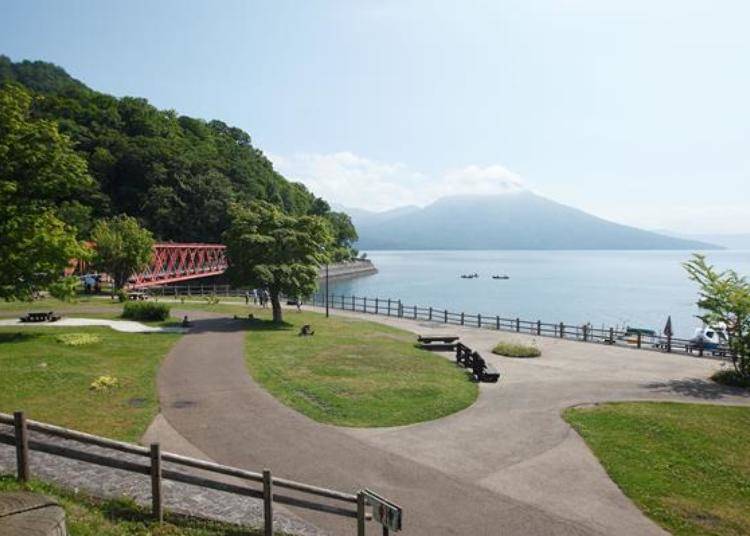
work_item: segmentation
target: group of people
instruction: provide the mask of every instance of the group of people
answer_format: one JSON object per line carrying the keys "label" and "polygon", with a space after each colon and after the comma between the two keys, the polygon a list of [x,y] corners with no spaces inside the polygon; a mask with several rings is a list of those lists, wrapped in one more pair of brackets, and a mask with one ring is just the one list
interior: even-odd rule
{"label": "group of people", "polygon": [[254,289],[251,291],[246,291],[245,295],[245,299],[246,305],[249,305],[250,301],[255,305],[260,304],[263,308],[267,307],[268,303],[270,299],[270,295],[268,291],[264,289]]}
{"label": "group of people", "polygon": [[[254,289],[251,291],[245,291],[245,301],[246,305],[250,305],[251,299],[254,306],[260,304],[261,307],[266,308],[270,300],[270,293],[265,289]],[[302,301],[299,297],[292,300],[290,300],[288,304],[294,303],[299,311],[301,310]]]}

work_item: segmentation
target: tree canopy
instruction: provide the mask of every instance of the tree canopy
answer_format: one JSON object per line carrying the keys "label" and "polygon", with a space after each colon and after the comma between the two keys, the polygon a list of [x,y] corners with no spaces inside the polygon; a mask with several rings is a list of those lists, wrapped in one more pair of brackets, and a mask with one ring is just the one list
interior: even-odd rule
{"label": "tree canopy", "polygon": [[280,296],[302,297],[310,295],[316,288],[320,265],[329,259],[332,237],[329,224],[321,216],[292,216],[281,211],[278,207],[266,202],[255,202],[248,206],[234,205],[231,211],[232,223],[223,236],[230,262],[228,275],[235,284],[267,289],[271,299],[274,321],[280,322],[282,318]]}
{"label": "tree canopy", "polygon": [[127,283],[128,279],[133,273],[144,270],[148,265],[152,257],[154,240],[151,233],[140,226],[134,218],[122,215],[108,220],[100,220],[95,224],[91,237],[95,244],[94,266],[113,277],[115,289],[120,289]]}
{"label": "tree canopy", "polygon": [[76,238],[76,229],[64,221],[76,214],[86,216],[89,210],[76,200],[81,191],[92,186],[93,182],[87,172],[85,160],[74,151],[71,141],[59,132],[55,122],[35,117],[31,114],[32,96],[18,85],[6,85],[0,89],[0,299],[28,299],[36,291],[58,281],[72,258],[85,258],[85,253]]}
{"label": "tree canopy", "polygon": [[63,69],[48,63],[27,61],[15,63],[0,55],[0,85],[9,82],[23,85],[35,98],[30,102],[32,115],[37,119],[58,123],[60,131],[71,139],[94,180],[77,195],[78,203],[71,203],[58,213],[64,221],[77,227],[81,238],[87,236],[97,219],[126,214],[136,218],[160,240],[217,242],[229,225],[231,203],[270,202],[292,216],[316,215],[328,220],[337,240],[337,256],[344,258],[353,254],[351,244],[357,235],[347,215],[333,212],[325,201],[316,197],[302,184],[290,182],[274,170],[272,164],[253,143],[249,134],[218,120],[207,121],[180,115],[171,110],[159,110],[141,98],[128,97],[118,98],[95,91],[69,76]]}

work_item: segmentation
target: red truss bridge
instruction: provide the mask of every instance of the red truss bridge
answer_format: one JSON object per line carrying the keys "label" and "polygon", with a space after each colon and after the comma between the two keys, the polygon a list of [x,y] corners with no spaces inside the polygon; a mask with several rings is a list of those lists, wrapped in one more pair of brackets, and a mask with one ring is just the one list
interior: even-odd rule
{"label": "red truss bridge", "polygon": [[156,243],[153,248],[154,252],[149,268],[140,273],[134,274],[129,281],[129,286],[133,288],[140,288],[161,285],[222,274],[227,269],[226,246],[221,244],[199,243]]}

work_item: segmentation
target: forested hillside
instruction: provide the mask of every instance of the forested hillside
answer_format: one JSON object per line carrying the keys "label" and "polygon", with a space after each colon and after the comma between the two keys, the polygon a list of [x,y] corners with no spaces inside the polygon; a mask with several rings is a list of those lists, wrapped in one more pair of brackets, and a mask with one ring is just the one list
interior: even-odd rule
{"label": "forested hillside", "polygon": [[171,110],[159,110],[142,98],[126,97],[118,98],[95,91],[69,76],[62,68],[43,62],[14,62],[0,55],[0,85],[15,83],[25,87],[33,96],[32,110],[35,116],[57,122],[61,132],[73,140],[76,150],[84,156],[95,185],[77,196],[78,202],[67,202],[64,219],[76,225],[82,237],[86,236],[94,219],[124,213],[136,217],[161,240],[186,241],[218,241],[228,224],[228,207],[234,201],[265,200],[278,205],[291,214],[311,214],[325,216],[331,223],[343,255],[357,237],[348,215],[333,212],[325,201],[316,197],[301,184],[289,182],[273,169],[271,162],[254,146],[248,133],[217,120],[209,121],[179,115]]}

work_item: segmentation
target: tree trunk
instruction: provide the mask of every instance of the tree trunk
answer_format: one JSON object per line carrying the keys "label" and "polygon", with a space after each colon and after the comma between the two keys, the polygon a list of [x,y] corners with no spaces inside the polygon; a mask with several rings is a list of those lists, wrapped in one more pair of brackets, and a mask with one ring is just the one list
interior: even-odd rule
{"label": "tree trunk", "polygon": [[270,298],[272,307],[273,317],[273,321],[280,324],[283,320],[282,315],[282,310],[280,302],[278,290],[270,290]]}

